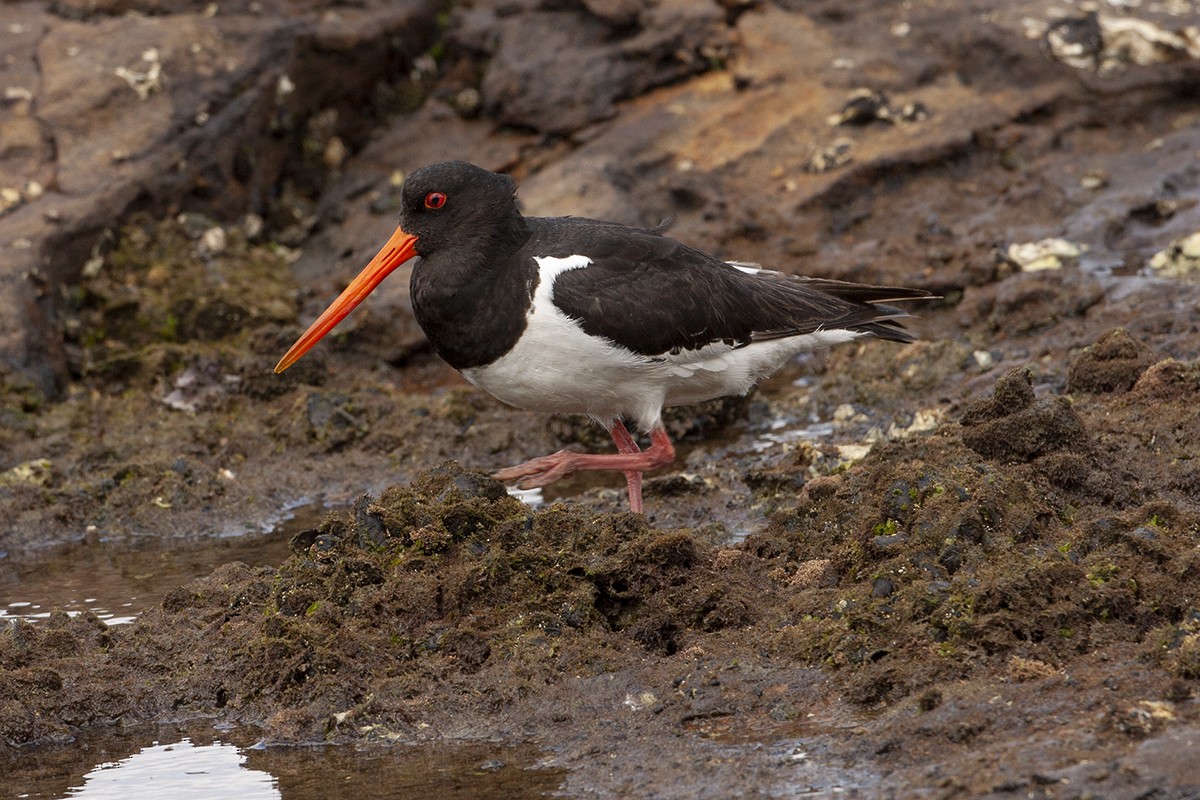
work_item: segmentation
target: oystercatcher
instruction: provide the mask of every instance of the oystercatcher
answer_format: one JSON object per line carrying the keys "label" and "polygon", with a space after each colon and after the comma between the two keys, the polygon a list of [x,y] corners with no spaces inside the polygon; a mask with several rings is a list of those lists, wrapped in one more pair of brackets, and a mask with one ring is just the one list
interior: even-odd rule
{"label": "oystercatcher", "polygon": [[[416,255],[410,283],[413,313],[438,354],[473,384],[512,406],[536,411],[586,414],[607,428],[619,453],[587,454],[564,450],[493,473],[495,478],[526,488],[540,487],[582,470],[620,470],[626,475],[631,511],[642,512],[641,473],[670,464],[676,454],[662,423],[662,408],[746,392],[798,353],[870,336],[902,343],[914,340],[897,320],[908,315],[887,303],[931,297],[927,291],[791,276],[745,263],[723,261],[662,235],[661,231],[573,217],[524,217],[518,208],[514,180],[461,161],[430,165],[413,172],[402,186],[400,224],[386,245],[283,357],[274,371],[283,372],[331,330],[391,272]],[[650,448],[641,451],[622,420],[629,419],[650,438]]]}

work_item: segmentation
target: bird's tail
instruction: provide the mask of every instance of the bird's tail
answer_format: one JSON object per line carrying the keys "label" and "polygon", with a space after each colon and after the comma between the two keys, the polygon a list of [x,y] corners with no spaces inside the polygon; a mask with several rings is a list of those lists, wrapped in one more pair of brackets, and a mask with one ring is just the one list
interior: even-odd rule
{"label": "bird's tail", "polygon": [[927,290],[903,287],[862,284],[822,278],[802,278],[807,287],[825,294],[853,303],[857,307],[844,320],[831,320],[824,327],[858,331],[877,338],[902,343],[911,343],[917,338],[899,322],[913,316],[905,310],[890,303],[934,299],[938,297]]}

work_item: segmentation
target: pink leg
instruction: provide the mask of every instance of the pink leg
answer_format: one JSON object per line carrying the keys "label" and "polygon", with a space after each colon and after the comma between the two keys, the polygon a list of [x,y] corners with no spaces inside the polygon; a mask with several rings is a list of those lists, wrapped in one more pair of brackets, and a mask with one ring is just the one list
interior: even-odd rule
{"label": "pink leg", "polygon": [[[619,419],[609,429],[620,452],[616,454],[584,454],[563,450],[494,472],[492,476],[502,481],[516,481],[518,487],[526,489],[544,486],[579,471],[602,470],[619,470],[627,474],[631,510],[640,513],[642,506],[640,473],[667,465],[674,460],[675,452],[667,434],[660,424],[651,431],[651,447],[641,452]],[[637,474],[636,482],[629,478],[628,472]]]}
{"label": "pink leg", "polygon": [[[618,417],[607,428],[619,452],[625,454],[639,453],[640,449],[637,444],[624,425]],[[642,481],[642,472],[634,470],[625,470],[630,508],[633,513],[642,513],[642,497],[641,493]]]}

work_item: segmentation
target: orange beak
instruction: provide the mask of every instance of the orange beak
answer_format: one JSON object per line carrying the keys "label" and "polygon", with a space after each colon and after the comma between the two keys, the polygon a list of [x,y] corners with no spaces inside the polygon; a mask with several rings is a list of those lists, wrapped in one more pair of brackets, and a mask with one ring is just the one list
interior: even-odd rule
{"label": "orange beak", "polygon": [[322,338],[335,327],[393,271],[415,255],[416,238],[398,227],[387,243],[332,304],[320,315],[291,347],[275,367],[274,372],[281,373],[298,360]]}

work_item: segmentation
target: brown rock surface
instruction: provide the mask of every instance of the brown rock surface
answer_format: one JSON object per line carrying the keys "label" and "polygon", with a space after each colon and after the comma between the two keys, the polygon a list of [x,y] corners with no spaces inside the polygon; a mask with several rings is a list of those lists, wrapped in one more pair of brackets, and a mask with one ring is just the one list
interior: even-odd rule
{"label": "brown rock surface", "polygon": [[1069,376],[1068,390],[1097,392],[1122,391],[1132,388],[1141,376],[1155,361],[1154,355],[1149,348],[1129,335],[1124,329],[1118,328],[1106,334],[1094,344],[1086,347],[1072,365]]}
{"label": "brown rock surface", "polygon": [[[290,557],[248,565],[227,558],[149,600],[134,624],[108,627],[88,613],[0,627],[0,776],[28,769],[27,747],[113,726],[181,718],[258,725],[272,741],[382,743],[474,739],[529,742],[564,774],[566,796],[725,797],[857,792],[862,796],[1192,797],[1200,790],[1189,745],[1200,722],[1197,532],[1200,528],[1200,283],[1148,274],[1149,258],[1200,227],[1196,58],[1178,48],[1140,64],[1109,55],[1072,67],[1045,38],[1050,11],[1042,2],[797,3],[493,2],[353,3],[68,2],[6,3],[0,41],[0,588],[18,593],[36,565],[52,572],[89,558],[119,562],[266,526],[306,498],[336,509],[296,538]],[[797,362],[747,400],[676,415],[680,461],[647,482],[648,518],[624,514],[620,475],[563,483],[537,511],[515,502],[479,473],[588,438],[584,424],[513,411],[472,390],[429,354],[408,310],[406,276],[396,275],[331,338],[282,377],[269,371],[282,351],[392,231],[397,182],[415,166],[455,157],[515,174],[527,213],[591,215],[649,226],[673,219],[672,234],[723,256],[805,274],[923,286],[944,296],[917,312],[918,343],[851,345]],[[1130,20],[1182,36],[1179,3],[1099,11],[1095,26]],[[1007,256],[1010,246],[1064,239],[1079,257],[1028,272]],[[853,103],[873,110],[849,124],[836,118]]]}

